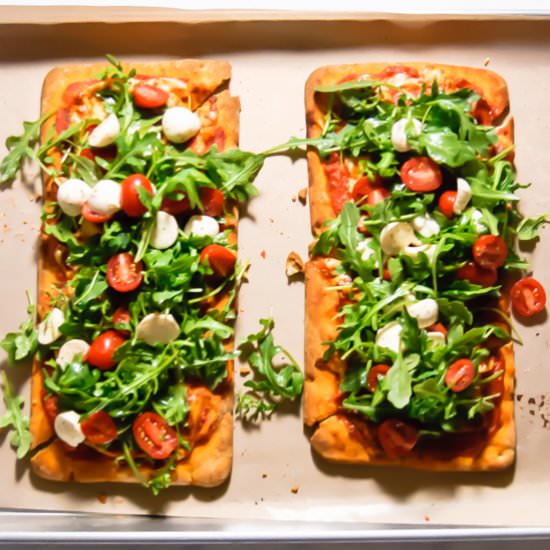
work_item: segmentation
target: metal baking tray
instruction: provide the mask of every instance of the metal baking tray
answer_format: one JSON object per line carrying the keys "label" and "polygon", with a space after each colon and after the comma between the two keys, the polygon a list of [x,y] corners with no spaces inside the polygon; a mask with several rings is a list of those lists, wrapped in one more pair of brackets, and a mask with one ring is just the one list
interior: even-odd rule
{"label": "metal baking tray", "polygon": [[[547,324],[518,326],[525,345],[517,348],[518,378],[516,398],[518,430],[518,462],[512,471],[493,474],[437,474],[385,469],[329,466],[311,455],[297,406],[251,430],[236,424],[234,472],[228,485],[212,491],[176,488],[155,499],[137,487],[56,485],[31,478],[24,463],[17,466],[7,441],[0,447],[0,464],[5,474],[0,500],[0,542],[115,542],[174,543],[298,541],[396,541],[522,539],[550,538],[550,477],[546,475],[545,459],[550,450],[547,395],[550,391],[550,380],[544,376],[550,333]],[[98,60],[108,52],[126,60],[202,57],[227,59],[233,66],[232,91],[242,99],[241,147],[259,152],[304,132],[303,87],[308,74],[318,66],[329,63],[421,60],[488,67],[502,74],[508,82],[516,125],[517,163],[520,179],[535,185],[524,192],[522,204],[526,213],[550,212],[550,194],[543,187],[550,169],[550,157],[546,154],[550,113],[547,98],[550,87],[550,18],[488,15],[323,14],[276,12],[210,12],[122,8],[28,9],[0,8],[0,80],[0,110],[3,115],[0,139],[20,131],[22,121],[38,118],[40,87],[45,74],[52,66]],[[303,284],[289,284],[283,272],[287,253],[293,249],[305,257],[311,237],[308,210],[293,198],[308,183],[304,157],[271,157],[256,182],[262,194],[254,200],[240,227],[240,253],[252,261],[249,282],[241,293],[238,332],[241,336],[256,330],[258,318],[271,312],[277,321],[276,338],[297,357],[302,356]],[[24,289],[34,289],[36,274],[35,246],[38,226],[38,209],[33,190],[21,183],[0,193],[0,297],[4,313],[0,317],[0,332],[12,331],[25,316]],[[550,244],[543,236],[535,254],[527,250],[539,279],[550,289],[550,271],[543,260],[550,252]],[[16,386],[23,385],[28,371],[13,372]]]}

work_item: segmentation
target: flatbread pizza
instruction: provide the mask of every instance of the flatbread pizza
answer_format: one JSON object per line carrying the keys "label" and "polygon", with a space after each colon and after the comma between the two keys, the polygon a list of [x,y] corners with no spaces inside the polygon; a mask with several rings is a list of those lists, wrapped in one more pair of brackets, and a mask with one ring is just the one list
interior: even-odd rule
{"label": "flatbread pizza", "polygon": [[[489,470],[509,467],[516,457],[513,397],[515,369],[508,314],[505,270],[524,266],[512,248],[522,216],[517,212],[516,181],[513,163],[513,125],[505,81],[490,70],[426,63],[324,66],[313,73],[306,84],[309,190],[312,231],[316,236],[306,268],[306,308],[304,421],[310,429],[312,449],[330,461],[404,466],[434,470]],[[540,312],[545,306],[541,299],[529,314]]]}
{"label": "flatbread pizza", "polygon": [[255,192],[252,182],[263,158],[238,150],[240,101],[227,90],[231,68],[226,62],[189,60],[123,65],[111,58],[111,64],[72,66],[52,70],[45,79],[42,98],[41,159],[44,170],[44,206],[38,267],[38,348],[32,373],[32,469],[40,476],[52,480],[140,482],[156,492],[173,484],[216,486],[228,479],[232,467],[233,395],[233,326],[237,290],[244,270],[237,258],[238,204]]}

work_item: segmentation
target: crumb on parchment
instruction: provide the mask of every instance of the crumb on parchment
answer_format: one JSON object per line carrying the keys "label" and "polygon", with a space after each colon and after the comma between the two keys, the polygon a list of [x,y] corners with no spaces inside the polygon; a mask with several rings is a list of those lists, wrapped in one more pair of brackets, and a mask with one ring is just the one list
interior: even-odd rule
{"label": "crumb on parchment", "polygon": [[303,187],[298,193],[298,198],[301,203],[305,205],[306,203],[308,191],[308,189],[307,187]]}
{"label": "crumb on parchment", "polygon": [[242,365],[239,370],[240,375],[245,376],[249,374],[250,374],[251,370],[249,366],[247,365]]}
{"label": "crumb on parchment", "polygon": [[296,494],[297,494],[300,488],[300,487],[297,483],[290,488],[291,493]]}
{"label": "crumb on parchment", "polygon": [[299,273],[303,273],[304,269],[304,265],[303,261],[298,253],[292,251],[287,255],[285,270],[287,277],[291,277]]}

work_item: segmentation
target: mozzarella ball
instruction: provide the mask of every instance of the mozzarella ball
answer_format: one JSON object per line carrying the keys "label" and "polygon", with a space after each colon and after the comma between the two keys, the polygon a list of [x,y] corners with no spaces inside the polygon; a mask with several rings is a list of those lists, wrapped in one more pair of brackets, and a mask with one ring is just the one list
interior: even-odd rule
{"label": "mozzarella ball", "polygon": [[116,182],[112,180],[99,180],[92,189],[88,202],[91,209],[98,214],[111,216],[120,210],[121,206],[121,186]]}
{"label": "mozzarella ball", "polygon": [[59,329],[65,320],[63,311],[58,308],[53,308],[47,315],[43,321],[38,326],[38,335],[37,333],[38,342],[42,345],[49,345],[58,339],[62,335]]}
{"label": "mozzarella ball", "polygon": [[80,179],[74,178],[70,178],[60,185],[57,192],[57,201],[62,211],[67,215],[72,217],[80,215],[82,206],[88,199],[91,193],[91,189],[90,186]]}
{"label": "mozzarella ball", "polygon": [[172,246],[176,242],[179,231],[179,227],[176,218],[172,215],[163,211],[159,211],[156,215],[155,224],[149,245],[157,249],[166,249]]}
{"label": "mozzarella ball", "polygon": [[219,232],[219,224],[215,218],[205,215],[193,215],[188,220],[184,228],[184,232],[187,234],[191,234],[197,236],[208,236],[215,237]]}
{"label": "mozzarella ball", "polygon": [[88,144],[92,147],[100,148],[112,145],[120,133],[120,124],[115,114],[111,114],[99,124],[93,129],[88,138]]}
{"label": "mozzarella ball", "polygon": [[81,429],[80,422],[80,415],[74,411],[66,411],[56,415],[54,422],[54,431],[59,438],[71,447],[76,447],[86,439]]}
{"label": "mozzarella ball", "polygon": [[138,324],[136,330],[137,337],[150,345],[161,344],[166,344],[177,338],[180,332],[180,328],[176,320],[171,314],[152,313],[145,316]]}
{"label": "mozzarella ball", "polygon": [[79,354],[83,359],[88,352],[90,346],[86,341],[79,339],[72,339],[65,342],[60,348],[56,360],[57,364],[63,369],[75,359]]}
{"label": "mozzarella ball", "polygon": [[185,142],[193,137],[199,132],[201,125],[198,115],[185,107],[178,106],[169,108],[164,113],[162,119],[162,129],[165,136],[171,143],[180,144]]}

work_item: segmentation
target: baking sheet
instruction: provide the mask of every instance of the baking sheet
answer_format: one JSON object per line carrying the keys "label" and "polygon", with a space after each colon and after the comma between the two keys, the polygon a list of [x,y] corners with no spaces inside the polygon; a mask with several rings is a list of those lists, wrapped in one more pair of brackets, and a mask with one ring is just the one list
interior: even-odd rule
{"label": "baking sheet", "polygon": [[[550,169],[548,146],[550,121],[550,21],[461,21],[445,20],[413,25],[395,18],[391,20],[333,21],[245,21],[170,23],[0,25],[0,113],[0,143],[9,135],[20,133],[21,122],[38,118],[41,81],[52,65],[99,60],[106,51],[128,60],[199,56],[229,60],[233,66],[232,92],[242,98],[241,147],[259,152],[304,132],[303,87],[309,72],[326,63],[423,60],[477,66],[487,63],[508,81],[516,127],[517,165],[521,182],[534,182],[533,188],[523,192],[522,210],[528,214],[550,212],[550,194],[545,186]],[[227,484],[215,490],[174,488],[155,498],[139,486],[55,484],[30,476],[26,463],[17,464],[6,440],[0,450],[0,467],[3,473],[0,507],[23,509],[166,515],[254,520],[414,524],[424,525],[549,526],[550,482],[545,461],[550,451],[550,377],[546,376],[550,332],[547,324],[517,325],[525,344],[517,349],[517,386],[518,460],[514,469],[503,473],[433,474],[403,470],[330,465],[312,456],[297,407],[288,407],[256,429],[235,425],[235,457],[232,477]],[[251,260],[249,283],[241,289],[238,338],[257,330],[258,319],[272,313],[277,322],[275,337],[298,359],[303,353],[303,285],[299,282],[288,283],[284,274],[285,257],[292,249],[305,257],[310,238],[308,209],[292,199],[307,182],[305,158],[298,154],[270,158],[256,181],[262,194],[254,200],[240,226],[240,256]],[[16,328],[25,317],[25,289],[35,289],[39,206],[29,185],[19,182],[0,193],[0,304],[0,334]],[[550,289],[550,270],[544,260],[550,253],[547,229],[532,259],[537,278]],[[10,369],[16,386],[26,393],[24,382],[29,369]]]}

